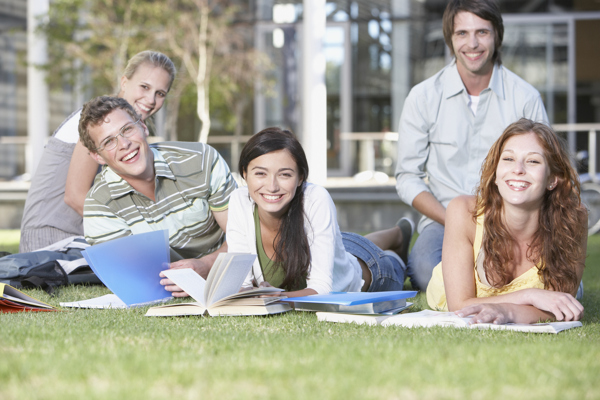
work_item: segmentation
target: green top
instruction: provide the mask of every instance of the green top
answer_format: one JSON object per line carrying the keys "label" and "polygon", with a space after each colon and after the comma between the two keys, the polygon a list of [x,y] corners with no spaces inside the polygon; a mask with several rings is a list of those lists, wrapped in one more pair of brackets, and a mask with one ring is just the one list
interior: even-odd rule
{"label": "green top", "polygon": [[255,205],[253,213],[255,226],[256,244],[259,262],[264,280],[275,287],[281,287],[282,284],[285,278],[285,272],[281,264],[274,263],[265,253],[262,241],[260,225],[260,222],[256,205]]}

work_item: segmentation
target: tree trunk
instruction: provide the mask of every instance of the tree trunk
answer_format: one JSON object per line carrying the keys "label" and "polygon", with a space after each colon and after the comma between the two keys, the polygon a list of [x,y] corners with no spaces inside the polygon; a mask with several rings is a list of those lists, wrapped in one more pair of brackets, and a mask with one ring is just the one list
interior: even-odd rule
{"label": "tree trunk", "polygon": [[208,24],[209,10],[205,7],[200,8],[201,13],[199,35],[199,45],[198,54],[199,66],[196,80],[197,94],[197,113],[201,122],[201,126],[198,141],[203,143],[207,143],[209,133],[211,124],[209,109],[209,83],[208,76],[209,70],[208,47]]}

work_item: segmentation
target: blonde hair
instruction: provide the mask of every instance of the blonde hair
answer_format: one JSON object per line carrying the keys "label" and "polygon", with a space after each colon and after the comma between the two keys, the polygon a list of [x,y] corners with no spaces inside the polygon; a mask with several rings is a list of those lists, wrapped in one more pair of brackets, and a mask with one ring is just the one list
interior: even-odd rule
{"label": "blonde hair", "polygon": [[131,79],[139,67],[144,64],[149,64],[155,67],[159,67],[165,70],[170,75],[169,90],[176,75],[176,69],[174,64],[169,57],[157,51],[145,50],[133,56],[128,62],[123,74],[127,79]]}

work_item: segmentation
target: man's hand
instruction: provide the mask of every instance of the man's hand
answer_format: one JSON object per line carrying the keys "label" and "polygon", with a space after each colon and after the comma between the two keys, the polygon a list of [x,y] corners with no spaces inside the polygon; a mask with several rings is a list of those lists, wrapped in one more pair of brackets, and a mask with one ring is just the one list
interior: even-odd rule
{"label": "man's hand", "polygon": [[[212,265],[208,263],[203,259],[185,259],[183,260],[177,261],[170,264],[170,269],[176,269],[191,268],[197,273],[205,279],[207,278],[209,272]],[[165,286],[165,290],[170,291],[174,297],[188,297],[189,295],[176,285],[161,272],[159,277],[165,278],[160,281],[161,285]]]}
{"label": "man's hand", "polygon": [[445,218],[446,208],[429,192],[424,191],[418,194],[414,199],[412,205],[415,209],[424,215],[437,222],[444,226],[445,226]]}

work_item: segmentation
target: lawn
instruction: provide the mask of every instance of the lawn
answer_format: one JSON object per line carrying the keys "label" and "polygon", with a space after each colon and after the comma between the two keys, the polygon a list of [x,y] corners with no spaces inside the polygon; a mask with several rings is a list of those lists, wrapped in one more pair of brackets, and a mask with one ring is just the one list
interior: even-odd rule
{"label": "lawn", "polygon": [[[269,399],[488,399],[492,398],[561,399],[600,399],[598,379],[600,372],[600,235],[589,240],[587,266],[584,277],[584,327],[563,332],[557,335],[436,328],[371,327],[317,322],[314,314],[296,312],[274,317],[188,318],[144,318],[145,308],[125,310],[70,310],[59,313],[0,314],[2,333],[0,354],[0,399]],[[102,286],[70,286],[62,289],[57,297],[51,298],[42,291],[26,290],[28,294],[52,304],[94,297],[109,292]],[[424,297],[418,296],[415,311],[425,306]],[[0,251],[10,251],[2,241],[4,232],[0,232]]]}

